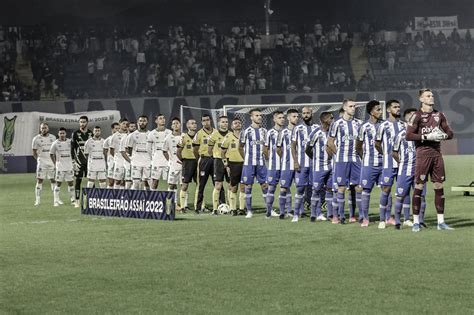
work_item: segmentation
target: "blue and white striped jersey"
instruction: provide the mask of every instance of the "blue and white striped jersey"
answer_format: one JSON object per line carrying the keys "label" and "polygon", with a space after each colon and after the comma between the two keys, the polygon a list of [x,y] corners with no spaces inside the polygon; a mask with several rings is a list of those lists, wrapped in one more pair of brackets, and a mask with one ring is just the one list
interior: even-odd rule
{"label": "blue and white striped jersey", "polygon": [[401,130],[395,138],[395,141],[393,147],[393,151],[399,152],[400,162],[398,166],[398,176],[404,175],[408,177],[410,176],[414,176],[416,155],[416,150],[414,141],[406,141],[406,129]]}
{"label": "blue and white striped jersey", "polygon": [[377,132],[376,140],[382,142],[383,154],[383,168],[397,168],[398,164],[393,158],[391,154],[392,152],[393,144],[396,136],[404,127],[402,123],[398,121],[393,122],[386,120],[379,125]]}
{"label": "blue and white striped jersey", "polygon": [[357,155],[355,148],[355,144],[358,134],[359,129],[362,123],[359,119],[344,120],[342,117],[332,123],[329,130],[329,137],[334,138],[337,149],[335,160],[335,162],[356,162],[360,161]]}
{"label": "blue and white striped jersey", "polygon": [[265,164],[263,152],[263,149],[267,132],[267,130],[263,128],[254,128],[250,126],[243,131],[240,136],[240,142],[244,147],[244,165],[259,166],[264,166]]}
{"label": "blue and white striped jersey", "polygon": [[281,166],[281,161],[280,157],[277,153],[276,151],[277,147],[277,142],[280,131],[277,130],[273,128],[267,132],[267,135],[265,139],[265,145],[268,149],[268,155],[269,161],[267,169],[270,170],[280,170]]}
{"label": "blue and white striped jersey", "polygon": [[310,142],[309,135],[315,129],[320,127],[316,124],[309,126],[304,123],[301,123],[294,128],[291,137],[291,141],[296,143],[296,150],[298,162],[300,165],[300,167],[310,167],[311,162],[309,157],[305,153],[306,145]]}
{"label": "blue and white striped jersey", "polygon": [[363,153],[364,151],[362,162],[362,166],[382,166],[383,155],[378,152],[375,147],[375,140],[377,132],[380,122],[374,124],[370,121],[366,121],[359,129],[358,138],[359,141],[363,142]]}
{"label": "blue and white striped jersey", "polygon": [[308,145],[313,148],[313,152],[312,169],[314,171],[326,171],[332,168],[328,153],[326,151],[328,132],[323,131],[321,128],[316,128],[310,133],[309,137],[310,141]]}
{"label": "blue and white striped jersey", "polygon": [[277,142],[277,147],[280,147],[282,151],[281,166],[281,170],[294,170],[294,161],[291,152],[291,139],[292,129],[286,128],[284,128],[280,133]]}

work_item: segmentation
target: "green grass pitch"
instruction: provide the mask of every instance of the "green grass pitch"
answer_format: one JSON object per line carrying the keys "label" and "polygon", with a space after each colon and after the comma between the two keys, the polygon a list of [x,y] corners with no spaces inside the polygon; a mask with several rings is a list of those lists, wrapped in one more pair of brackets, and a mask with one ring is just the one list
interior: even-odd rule
{"label": "green grass pitch", "polygon": [[[474,314],[474,196],[468,197],[450,191],[451,186],[474,181],[474,156],[446,156],[447,169],[446,196],[446,220],[456,231],[437,231],[431,184],[428,191],[426,220],[430,228],[414,235],[408,228],[397,231],[392,227],[379,231],[375,222],[366,229],[361,229],[358,224],[334,225],[327,223],[311,223],[306,218],[296,224],[276,218],[266,221],[262,213],[249,220],[241,216],[178,215],[175,222],[81,216],[80,211],[70,206],[52,207],[52,193],[45,184],[41,207],[34,208],[34,174],[0,175],[0,313],[203,313],[324,313],[379,314],[383,313]],[[379,189],[372,194],[371,214],[376,218]],[[263,206],[259,188],[253,200],[259,206]],[[61,199],[67,200],[64,187]],[[210,203],[210,186],[206,197]]]}

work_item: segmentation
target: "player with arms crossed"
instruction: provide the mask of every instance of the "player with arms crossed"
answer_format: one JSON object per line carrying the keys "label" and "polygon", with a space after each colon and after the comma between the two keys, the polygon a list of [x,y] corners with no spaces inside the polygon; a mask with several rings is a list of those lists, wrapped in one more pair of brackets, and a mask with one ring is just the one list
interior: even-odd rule
{"label": "player with arms crossed", "polygon": [[334,118],[331,112],[322,112],[320,115],[321,128],[316,128],[309,134],[309,142],[305,150],[306,154],[312,159],[312,184],[311,215],[310,220],[311,222],[320,221],[327,221],[327,218],[322,214],[321,207],[322,206],[321,197],[324,193],[327,206],[328,216],[333,215],[332,200],[333,196],[333,192],[331,156],[326,151],[328,132]]}
{"label": "player with arms crossed", "polygon": [[382,108],[379,102],[375,100],[367,102],[366,110],[369,115],[369,119],[360,127],[356,143],[356,151],[362,160],[360,180],[360,185],[362,189],[361,204],[359,215],[359,221],[361,221],[361,227],[368,227],[369,223],[369,216],[370,196],[373,188],[378,182],[382,173],[383,156],[377,150],[374,146],[377,132],[381,122],[380,120],[382,116]]}
{"label": "player with arms crossed", "polygon": [[101,128],[97,125],[93,130],[93,137],[87,140],[84,146],[84,153],[88,159],[88,166],[87,164],[88,171],[87,176],[88,180],[87,187],[91,188],[95,185],[95,180],[99,180],[99,188],[106,188],[107,153],[107,149],[104,148],[104,144],[105,140],[101,136]]}
{"label": "player with arms crossed", "polygon": [[[334,173],[333,180],[335,180],[337,187],[337,198],[339,218],[341,223],[345,225],[345,216],[344,212],[345,204],[345,191],[348,186],[353,185],[357,185],[357,195],[361,194],[359,185],[360,175],[360,168],[361,164],[360,159],[355,150],[355,143],[361,123],[359,120],[354,118],[356,105],[354,101],[350,99],[343,100],[343,108],[344,112],[338,120],[334,121],[329,130],[328,145],[328,154],[335,155],[334,161]],[[334,215],[332,223],[336,224],[340,223],[338,217]],[[353,216],[349,221],[354,221]]]}
{"label": "player with arms crossed", "polygon": [[40,201],[41,197],[42,187],[44,179],[50,179],[51,185],[51,189],[54,193],[55,183],[55,179],[54,181],[55,173],[54,164],[51,159],[49,155],[50,150],[53,143],[57,138],[53,135],[49,134],[49,127],[47,123],[40,123],[40,133],[33,138],[32,143],[32,152],[33,156],[37,161],[36,178],[37,180],[35,188],[35,206],[40,205]]}
{"label": "player with arms crossed", "polygon": [[[232,122],[232,128],[233,132],[229,132],[224,138],[221,148],[221,153],[222,161],[229,174],[230,179],[229,196],[229,204],[232,216],[236,216],[238,214],[237,209],[237,192],[239,184],[241,180],[244,158],[243,151],[239,144],[239,142],[242,126],[242,121],[238,118],[234,118]],[[245,194],[243,185],[240,185],[239,204],[239,212],[244,215]]]}
{"label": "player with arms crossed", "polygon": [[274,111],[273,116],[274,126],[268,131],[266,136],[264,149],[266,157],[267,155],[268,157],[267,182],[268,186],[268,191],[266,201],[266,218],[271,218],[273,209],[274,198],[274,194],[277,186],[280,179],[281,171],[281,158],[277,151],[277,141],[280,133],[283,128],[285,120],[285,115],[280,111]]}
{"label": "player with arms crossed", "polygon": [[[164,157],[168,162],[168,190],[175,192],[174,204],[175,208],[178,202],[177,189],[177,185],[181,184],[182,170],[182,162],[178,159],[177,154],[177,145],[182,141],[181,130],[181,123],[178,117],[174,117],[171,121],[171,129],[172,133],[167,136],[163,144],[162,148]],[[185,206],[183,203],[181,206],[183,209]]]}
{"label": "player with arms crossed", "polygon": [[149,187],[148,183],[151,173],[152,151],[152,146],[148,139],[149,132],[147,129],[148,117],[141,114],[138,119],[138,129],[126,137],[126,151],[121,151],[122,155],[126,161],[130,162],[131,168],[132,188],[136,190],[140,190],[140,184],[142,181],[145,188]]}
{"label": "player with arms crossed", "polygon": [[435,207],[437,212],[438,230],[453,230],[444,221],[444,214],[445,202],[443,184],[445,180],[445,169],[440,147],[440,141],[452,139],[454,135],[452,130],[449,126],[443,113],[433,109],[434,103],[434,97],[431,89],[421,89],[419,92],[419,99],[421,103],[421,107],[412,117],[408,124],[406,138],[407,141],[415,141],[416,150],[415,183],[415,187],[412,200],[413,216],[414,223],[412,229],[413,233],[420,231],[420,225],[419,216],[423,186],[426,182],[429,175],[433,183],[435,195]]}
{"label": "player with arms crossed", "polygon": [[280,215],[280,219],[284,219],[286,214],[291,213],[291,193],[290,189],[294,179],[295,170],[294,169],[294,161],[293,156],[291,153],[291,136],[296,125],[297,125],[299,118],[299,112],[295,109],[289,109],[287,113],[288,126],[281,131],[277,140],[277,152],[281,158],[280,190],[279,201]]}
{"label": "player with arms crossed", "polygon": [[173,132],[166,128],[166,117],[162,114],[157,114],[155,117],[156,128],[148,133],[148,142],[150,142],[152,146],[152,153],[151,178],[152,180],[150,184],[151,190],[156,190],[158,187],[160,179],[167,180],[169,171],[168,167],[169,163],[165,158],[163,152],[163,146],[165,139]]}
{"label": "player with arms crossed", "polygon": [[291,138],[291,153],[294,159],[295,177],[296,190],[295,199],[295,210],[292,222],[298,222],[299,216],[303,214],[304,204],[305,191],[310,184],[311,175],[311,160],[308,155],[305,154],[307,144],[309,143],[309,134],[315,129],[320,127],[312,124],[312,108],[308,107],[304,107],[302,110],[302,117],[303,121],[293,129],[293,132]]}
{"label": "player with arms crossed", "polygon": [[395,225],[395,221],[391,216],[392,199],[391,194],[391,189],[398,172],[398,163],[392,158],[392,150],[395,137],[403,128],[403,124],[399,121],[400,115],[400,103],[396,100],[391,100],[387,102],[387,112],[389,116],[387,120],[381,123],[377,131],[375,146],[379,153],[383,155],[383,169],[380,184],[382,188],[380,199],[380,222],[378,226],[379,229],[384,229],[386,224]]}
{"label": "player with arms crossed", "polygon": [[68,184],[68,190],[70,197],[71,203],[76,206],[77,202],[75,196],[75,192],[73,178],[74,173],[73,168],[73,161],[71,155],[71,139],[66,139],[66,128],[61,127],[58,132],[58,139],[54,141],[51,147],[50,152],[50,157],[53,163],[56,167],[56,174],[55,178],[56,182],[56,186],[54,190],[54,206],[56,207],[61,204],[60,199],[60,188],[63,181],[66,181]]}
{"label": "player with arms crossed", "polygon": [[104,140],[104,148],[106,151],[107,169],[106,173],[107,181],[107,188],[111,189],[114,188],[114,183],[115,181],[113,177],[114,167],[114,157],[111,153],[111,148],[112,144],[111,141],[114,134],[120,130],[120,126],[119,123],[115,122],[111,125],[111,135]]}
{"label": "player with arms crossed", "polygon": [[[392,155],[399,165],[396,187],[395,220],[395,229],[401,229],[400,215],[403,207],[404,213],[404,221],[402,225],[412,227],[413,223],[409,220],[410,216],[410,192],[413,185],[414,187],[414,178],[416,153],[415,142],[406,140],[406,127],[397,134],[393,147]],[[426,227],[423,221],[426,204],[424,198],[426,188],[426,184],[423,189],[420,213],[420,226]],[[409,108],[404,111],[404,117],[405,123],[409,121],[417,109],[413,108]]]}
{"label": "player with arms crossed", "polygon": [[221,193],[223,186],[224,178],[228,183],[229,179],[228,174],[223,163],[222,159],[221,150],[221,146],[225,136],[229,133],[228,128],[228,120],[227,116],[220,116],[218,119],[218,130],[214,130],[210,137],[208,144],[208,152],[213,158],[214,163],[213,168],[213,173],[214,187],[212,195],[213,204],[213,208],[212,215],[218,215],[218,207],[220,203],[219,197]]}
{"label": "player with arms crossed", "polygon": [[74,159],[73,162],[75,181],[75,207],[78,208],[79,206],[79,200],[81,193],[81,186],[82,178],[87,176],[87,160],[84,154],[84,145],[87,140],[92,137],[92,131],[87,128],[89,120],[87,116],[81,116],[79,119],[79,129],[72,133],[71,142],[71,155]]}
{"label": "player with arms crossed", "polygon": [[179,195],[180,203],[183,212],[189,211],[188,202],[188,193],[189,183],[194,180],[195,184],[197,181],[197,160],[194,154],[193,149],[193,139],[196,133],[197,129],[197,124],[195,119],[189,119],[186,123],[187,132],[182,134],[181,141],[177,146],[177,155],[178,159],[182,162],[182,183]]}
{"label": "player with arms crossed", "polygon": [[264,199],[265,200],[268,190],[268,186],[266,182],[267,171],[265,163],[264,150],[264,143],[267,131],[262,126],[262,112],[258,109],[252,109],[249,113],[252,124],[242,132],[240,138],[240,145],[244,151],[244,163],[241,183],[245,185],[245,197],[247,212],[246,218],[252,218],[253,214],[252,209],[252,188],[255,178],[261,186]]}

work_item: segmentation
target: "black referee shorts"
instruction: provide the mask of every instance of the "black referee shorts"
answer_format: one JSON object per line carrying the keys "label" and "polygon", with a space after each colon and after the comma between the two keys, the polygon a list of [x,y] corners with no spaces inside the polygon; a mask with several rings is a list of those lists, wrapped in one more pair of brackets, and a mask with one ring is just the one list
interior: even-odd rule
{"label": "black referee shorts", "polygon": [[229,177],[222,161],[222,159],[216,158],[214,158],[214,181],[223,182],[225,178],[226,182],[229,182]]}
{"label": "black referee shorts", "polygon": [[230,162],[229,160],[228,165],[230,169],[230,184],[231,186],[235,186],[240,183],[242,174],[243,166],[243,162]]}
{"label": "black referee shorts", "polygon": [[182,164],[183,168],[182,173],[182,182],[185,183],[189,183],[192,181],[197,182],[197,160],[195,159],[183,159]]}

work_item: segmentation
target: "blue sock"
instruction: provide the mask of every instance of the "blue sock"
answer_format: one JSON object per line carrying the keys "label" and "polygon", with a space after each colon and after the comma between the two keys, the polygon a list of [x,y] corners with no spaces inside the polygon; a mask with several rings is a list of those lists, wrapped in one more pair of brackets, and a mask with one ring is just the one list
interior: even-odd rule
{"label": "blue sock", "polygon": [[403,204],[404,220],[406,221],[410,219],[410,204],[411,200],[410,199],[410,195],[408,194],[404,197]]}
{"label": "blue sock", "polygon": [[274,193],[276,189],[276,187],[274,186],[269,186],[268,189],[266,201],[267,210],[267,214],[271,214],[272,208],[273,210],[274,197]]}
{"label": "blue sock", "polygon": [[386,211],[385,215],[386,219],[387,220],[391,218],[392,199],[391,191],[388,196],[387,203]]}
{"label": "blue sock", "polygon": [[344,193],[340,192],[337,192],[337,199],[338,209],[339,217],[342,221],[343,218],[345,218],[344,208],[345,206],[345,197]]}
{"label": "blue sock", "polygon": [[246,186],[244,190],[245,192],[245,200],[247,211],[251,212],[252,210],[252,188]]}
{"label": "blue sock", "polygon": [[315,188],[313,188],[311,199],[311,217],[317,217],[317,209],[319,205],[319,213],[320,211],[320,196],[319,191]]}
{"label": "blue sock", "polygon": [[395,212],[395,220],[396,224],[401,224],[400,222],[400,218],[403,205],[402,199],[403,201],[404,197],[398,196],[396,197]]}
{"label": "blue sock", "polygon": [[356,203],[357,207],[359,210],[359,217],[361,217],[361,212],[360,214],[362,207],[362,197],[361,199],[362,192],[360,192],[356,191]]}
{"label": "blue sock", "polygon": [[333,191],[333,198],[332,202],[333,210],[333,217],[338,217],[338,204],[337,195],[337,191]]}
{"label": "blue sock", "polygon": [[326,191],[325,193],[325,197],[327,209],[327,214],[328,218],[331,216],[333,216],[333,192],[331,191]]}
{"label": "blue sock", "polygon": [[297,189],[295,197],[295,207],[294,205],[295,211],[295,215],[300,215],[302,212],[304,205],[304,192],[305,186],[300,186],[302,187],[297,187]]}
{"label": "blue sock", "polygon": [[379,207],[380,213],[380,221],[385,221],[386,219],[386,211],[388,199],[388,193],[387,193],[383,191],[381,192],[380,201],[380,209]]}
{"label": "blue sock", "polygon": [[286,200],[286,207],[285,205],[287,213],[291,212],[291,211],[295,209],[292,209],[292,198],[291,191],[287,191]]}
{"label": "blue sock", "polygon": [[279,200],[280,215],[284,214],[286,213],[286,209],[287,193],[286,191],[280,191]]}
{"label": "blue sock", "polygon": [[371,190],[367,189],[364,189],[362,193],[361,200],[361,207],[362,213],[361,215],[363,219],[367,219],[367,221],[369,217],[368,215],[370,202],[370,198]]}

